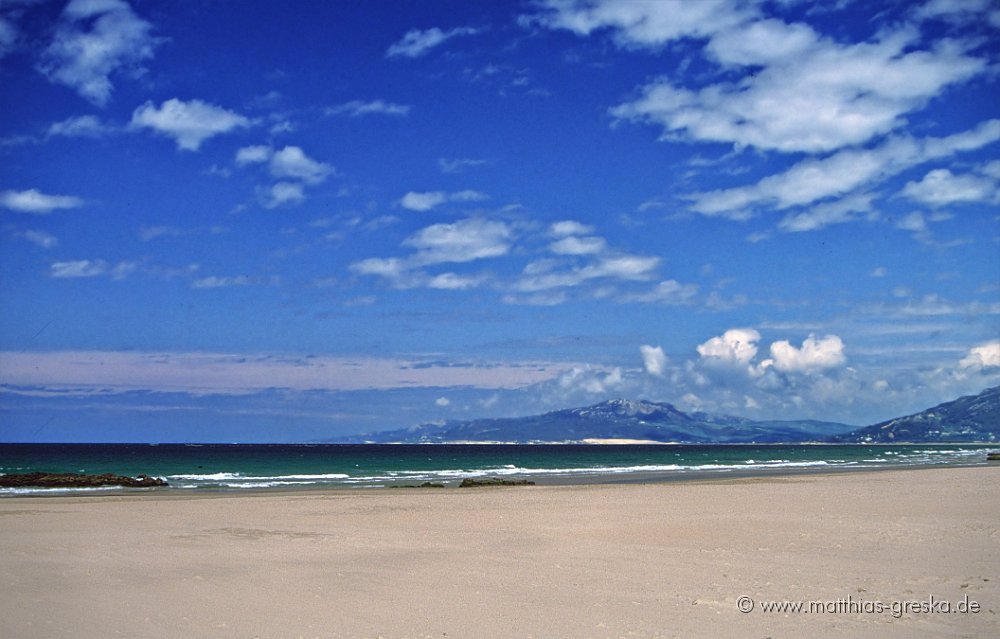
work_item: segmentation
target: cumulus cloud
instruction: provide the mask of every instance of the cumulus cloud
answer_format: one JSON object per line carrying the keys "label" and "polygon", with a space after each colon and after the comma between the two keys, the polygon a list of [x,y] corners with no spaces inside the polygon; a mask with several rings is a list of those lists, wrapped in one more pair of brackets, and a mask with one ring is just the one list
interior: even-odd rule
{"label": "cumulus cloud", "polygon": [[728,330],[721,336],[713,337],[695,348],[702,359],[708,362],[730,366],[735,365],[749,365],[756,356],[758,351],[757,343],[761,337],[759,332],[750,328],[738,328]]}
{"label": "cumulus cloud", "polygon": [[642,345],[640,348],[640,353],[643,360],[644,368],[647,373],[659,377],[663,377],[668,359],[661,347],[648,345]]}
{"label": "cumulus cloud", "polygon": [[958,364],[961,369],[980,371],[980,370],[1000,368],[1000,340],[994,340],[984,344],[971,348],[968,353]]}
{"label": "cumulus cloud", "polygon": [[47,214],[55,210],[76,208],[85,204],[81,198],[74,196],[44,194],[36,189],[29,189],[24,191],[7,190],[0,192],[0,206],[12,210],[25,213],[40,214]]}
{"label": "cumulus cloud", "polygon": [[770,349],[771,359],[762,362],[762,367],[766,368],[772,365],[777,371],[793,373],[810,373],[840,366],[846,361],[843,341],[837,336],[832,334],[818,340],[813,334],[803,341],[801,348],[797,348],[785,339],[772,343]]}
{"label": "cumulus cloud", "polygon": [[370,115],[407,116],[412,106],[388,102],[380,99],[376,100],[368,101],[353,100],[333,107],[326,108],[325,113],[328,115],[345,115],[353,118]]}
{"label": "cumulus cloud", "polygon": [[936,169],[929,172],[918,182],[908,182],[902,191],[903,196],[930,206],[938,207],[956,203],[996,201],[998,194],[998,185],[993,178],[968,174],[964,175],[956,175],[947,169]]}
{"label": "cumulus cloud", "polygon": [[309,184],[317,184],[322,182],[335,171],[331,165],[320,162],[308,157],[300,147],[294,146],[287,146],[282,149],[274,152],[270,159],[269,170],[274,177],[296,179]]}
{"label": "cumulus cloud", "polygon": [[486,200],[488,196],[472,189],[449,193],[441,191],[423,192],[407,192],[399,201],[400,206],[412,211],[423,212],[431,210],[443,204],[451,202],[472,202]]}
{"label": "cumulus cloud", "polygon": [[476,34],[479,30],[469,27],[460,27],[445,31],[434,27],[426,30],[415,29],[406,33],[401,40],[391,45],[386,52],[386,58],[403,57],[414,58],[423,56],[432,49],[455,37]]}
{"label": "cumulus cloud", "polygon": [[557,382],[559,388],[563,391],[564,395],[581,392],[591,395],[599,395],[617,389],[623,385],[624,379],[621,368],[615,367],[609,370],[595,368],[588,366],[576,366],[561,375]]}
{"label": "cumulus cloud", "polygon": [[319,185],[337,172],[332,165],[311,158],[298,146],[287,146],[277,150],[265,145],[251,145],[237,150],[234,160],[239,167],[255,164],[267,164],[269,175],[280,180],[269,187],[258,187],[258,195],[265,208],[276,208],[281,206],[300,203],[306,198],[305,185]]}
{"label": "cumulus cloud", "polygon": [[196,99],[185,102],[175,98],[166,101],[159,107],[154,106],[152,102],[147,102],[139,107],[133,112],[131,123],[132,128],[148,128],[160,134],[173,138],[181,150],[197,151],[206,139],[238,129],[251,126],[252,122],[247,118],[237,113]]}
{"label": "cumulus cloud", "polygon": [[112,75],[121,71],[129,71],[133,76],[143,73],[142,62],[154,56],[154,50],[160,41],[152,35],[152,25],[138,16],[127,2],[120,0],[71,0],[62,12],[51,43],[42,54],[38,69],[52,81],[70,87],[96,106],[104,106],[109,102],[113,90]]}

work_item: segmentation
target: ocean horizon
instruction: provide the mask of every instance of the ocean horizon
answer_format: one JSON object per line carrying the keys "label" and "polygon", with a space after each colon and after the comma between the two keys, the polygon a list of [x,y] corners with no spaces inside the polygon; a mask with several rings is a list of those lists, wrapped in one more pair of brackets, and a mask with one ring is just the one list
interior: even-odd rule
{"label": "ocean horizon", "polygon": [[147,475],[167,480],[168,487],[151,489],[93,488],[1,488],[0,495],[64,494],[118,491],[161,491],[178,492],[260,490],[298,490],[324,488],[384,488],[431,483],[455,486],[465,478],[494,477],[531,480],[537,483],[589,483],[638,480],[650,481],[743,474],[764,474],[825,470],[855,470],[935,465],[973,465],[986,463],[985,452],[996,447],[988,444],[794,444],[658,444],[652,445],[530,444],[0,444],[0,474],[39,472],[97,474],[109,473],[126,476]]}

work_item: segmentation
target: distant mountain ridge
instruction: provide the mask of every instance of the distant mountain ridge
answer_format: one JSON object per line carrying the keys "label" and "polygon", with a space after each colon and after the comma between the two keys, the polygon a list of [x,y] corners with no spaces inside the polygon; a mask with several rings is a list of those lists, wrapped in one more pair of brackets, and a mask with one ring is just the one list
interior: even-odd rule
{"label": "distant mountain ridge", "polygon": [[616,399],[585,407],[560,410],[534,416],[453,421],[340,438],[331,441],[359,443],[398,443],[509,442],[513,443],[580,442],[587,440],[639,440],[669,443],[856,443],[989,442],[1000,441],[1000,387],[993,387],[973,396],[963,397],[915,414],[860,428],[842,423],[811,420],[756,420],[701,412],[685,413],[669,403]]}
{"label": "distant mountain ridge", "polygon": [[914,442],[1000,442],[1000,386],[987,389],[976,395],[963,397],[908,416],[896,418],[831,438],[834,442],[883,443]]}
{"label": "distant mountain ridge", "polygon": [[811,441],[852,430],[857,427],[839,423],[808,420],[780,421],[756,421],[737,417],[699,413],[688,414],[667,403],[616,399],[585,407],[561,410],[529,417],[485,419],[424,425],[403,429],[380,432],[343,439],[376,443],[438,443],[472,441],[487,441],[528,443],[551,442],[578,442],[589,439],[615,439],[686,443],[773,443]]}

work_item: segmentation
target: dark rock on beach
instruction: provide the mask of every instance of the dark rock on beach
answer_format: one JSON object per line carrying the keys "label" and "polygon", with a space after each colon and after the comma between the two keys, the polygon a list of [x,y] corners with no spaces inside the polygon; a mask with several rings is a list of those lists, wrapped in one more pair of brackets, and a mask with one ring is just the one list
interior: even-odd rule
{"label": "dark rock on beach", "polygon": [[446,485],[439,483],[425,482],[418,485],[410,485],[390,486],[390,488],[444,488]]}
{"label": "dark rock on beach", "polygon": [[487,477],[485,478],[469,478],[463,479],[459,486],[461,488],[472,487],[495,486],[515,486],[534,485],[533,481],[524,480],[496,478]]}
{"label": "dark rock on beach", "polygon": [[145,487],[168,486],[167,482],[163,479],[140,475],[133,477],[120,476],[112,474],[91,475],[72,473],[53,473],[36,472],[32,473],[0,475],[0,487],[48,487],[71,488],[98,487],[102,486]]}

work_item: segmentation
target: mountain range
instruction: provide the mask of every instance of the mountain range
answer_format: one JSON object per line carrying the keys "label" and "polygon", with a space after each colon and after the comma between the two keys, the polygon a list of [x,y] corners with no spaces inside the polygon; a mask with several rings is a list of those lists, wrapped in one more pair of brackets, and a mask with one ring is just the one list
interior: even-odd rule
{"label": "mountain range", "polygon": [[451,443],[459,442],[582,443],[589,441],[625,440],[664,443],[856,443],[991,442],[1000,441],[1000,389],[1000,385],[973,396],[962,397],[915,414],[860,428],[842,423],[810,420],[777,420],[759,421],[738,417],[700,412],[686,413],[668,403],[617,399],[582,408],[565,409],[528,417],[479,419],[422,425],[404,429],[390,430],[332,440],[345,443]]}

